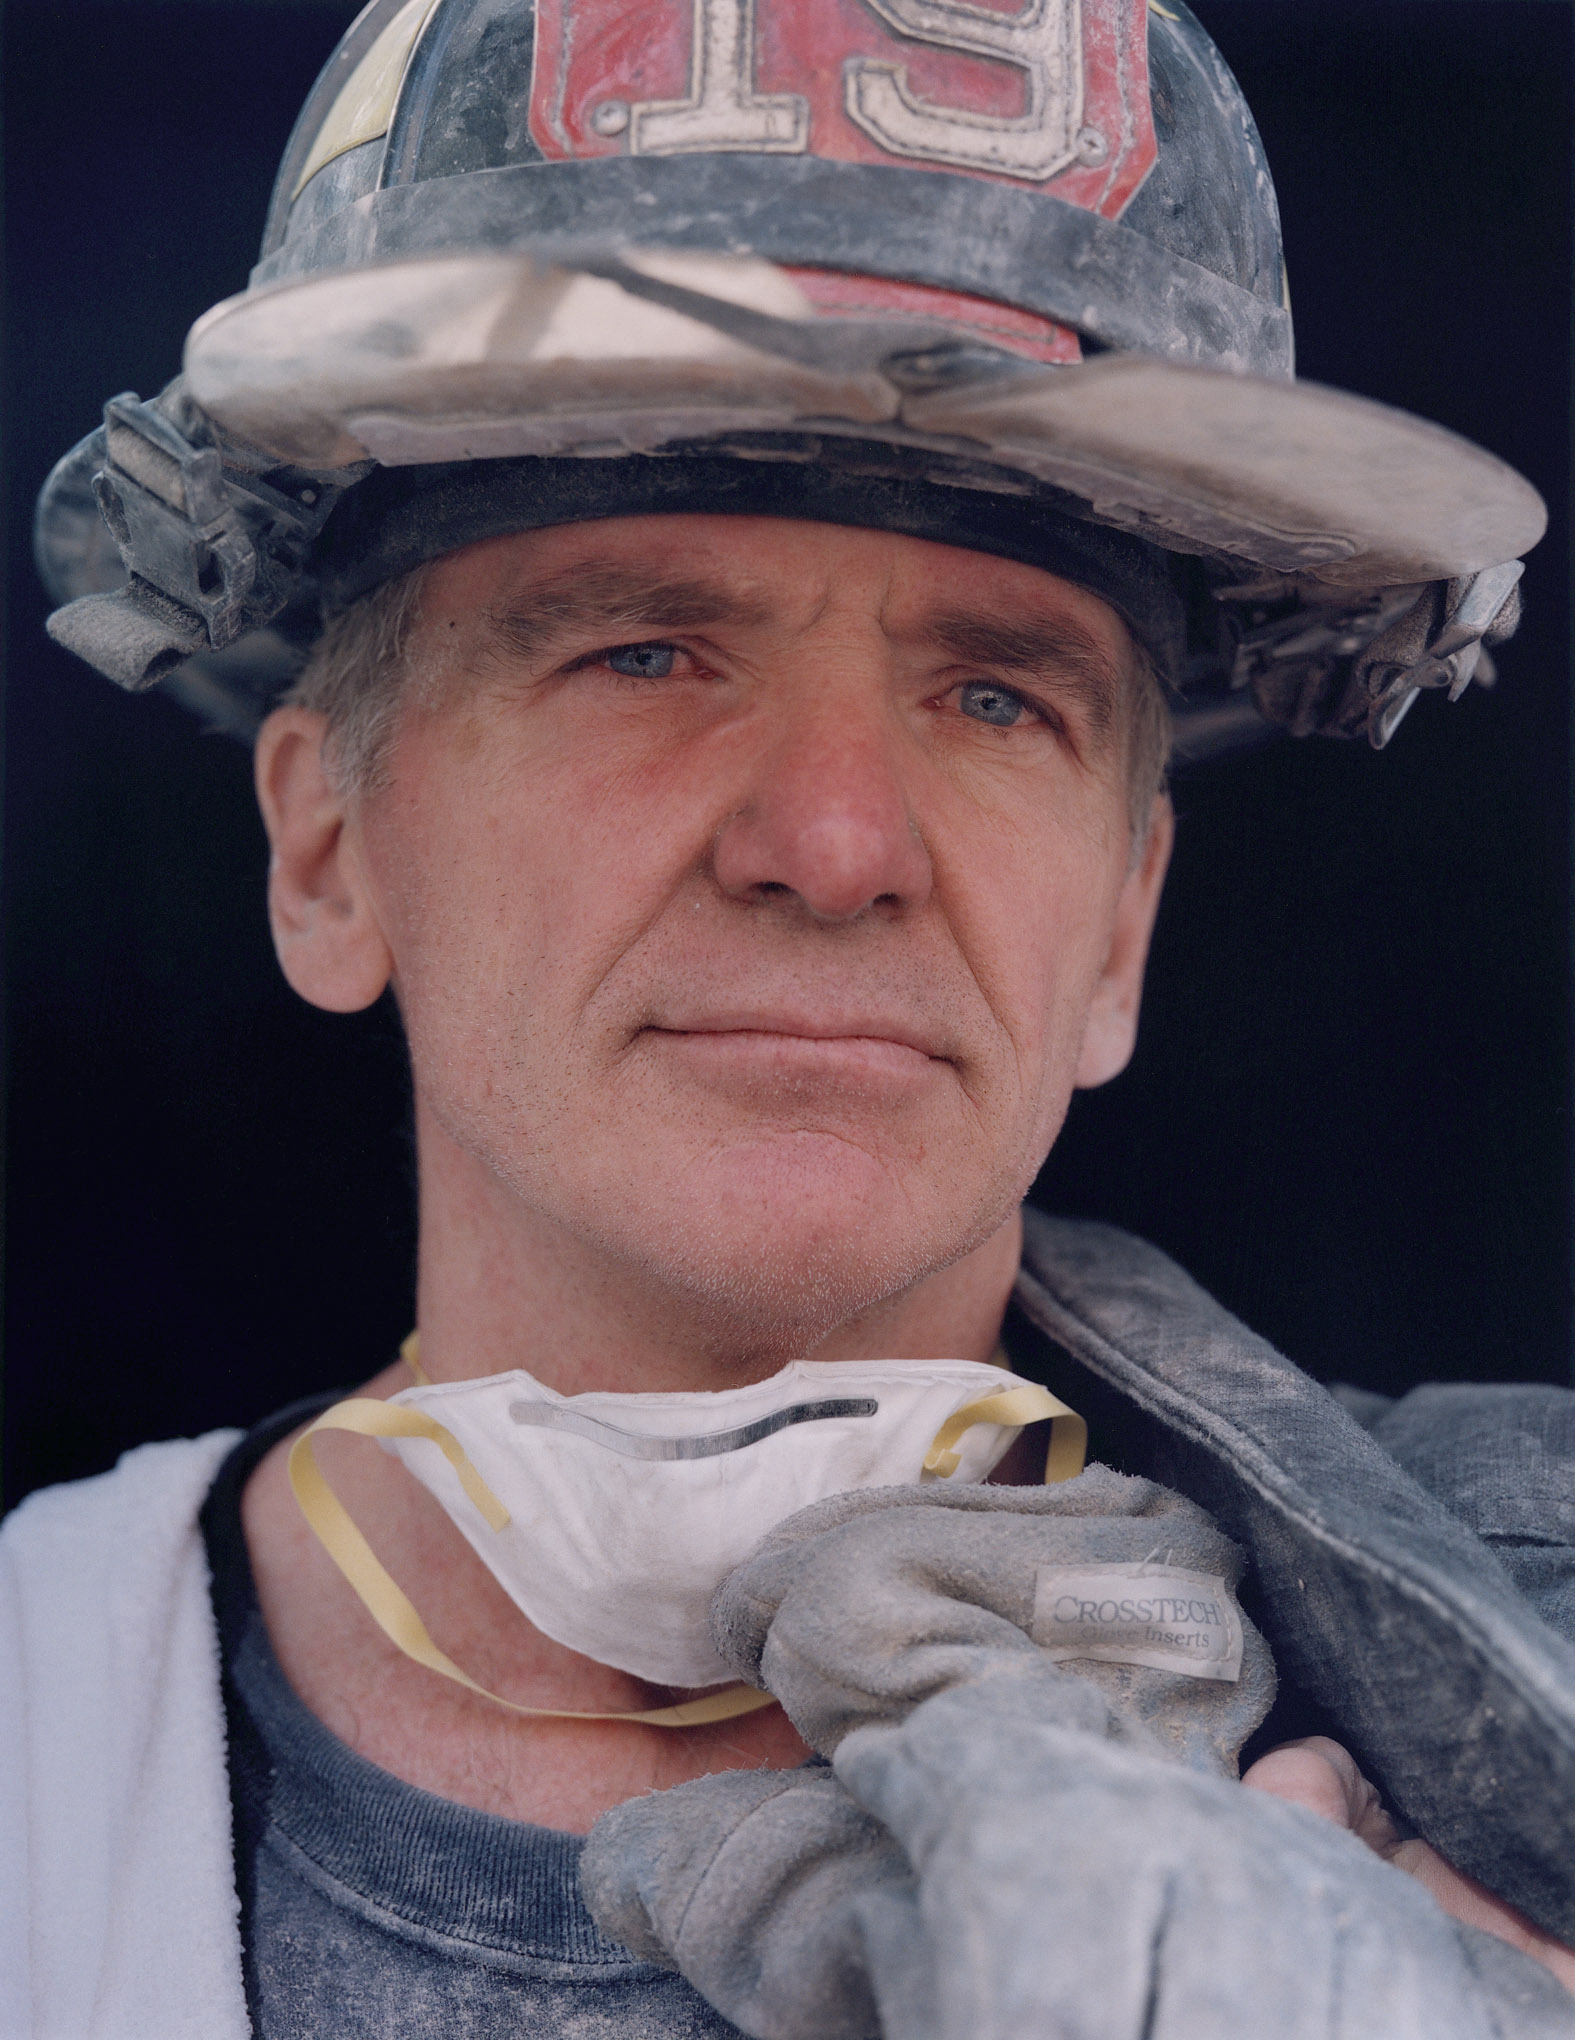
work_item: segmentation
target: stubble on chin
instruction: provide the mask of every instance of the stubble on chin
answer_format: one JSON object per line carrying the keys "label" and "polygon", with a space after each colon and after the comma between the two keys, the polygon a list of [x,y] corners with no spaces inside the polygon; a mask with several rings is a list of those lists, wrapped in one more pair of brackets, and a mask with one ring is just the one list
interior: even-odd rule
{"label": "stubble on chin", "polygon": [[934,1184],[923,1208],[906,1195],[883,1197],[880,1212],[846,1199],[818,1199],[811,1193],[760,1199],[747,1211],[669,1198],[643,1199],[628,1190],[594,1203],[574,1228],[597,1258],[621,1267],[632,1284],[645,1292],[656,1315],[687,1324],[695,1345],[751,1371],[777,1367],[810,1353],[848,1322],[891,1301],[984,1245],[1013,1217],[1034,1171],[1026,1165],[974,1183],[962,1208]]}
{"label": "stubble on chin", "polygon": [[768,1372],[812,1351],[852,1320],[887,1304],[984,1245],[1012,1218],[1039,1166],[1033,1130],[1015,1113],[961,1083],[945,1108],[861,1114],[847,1098],[818,1112],[782,1095],[758,1114],[717,1112],[717,1097],[675,1094],[611,1060],[594,1083],[573,1056],[547,1083],[533,1057],[494,1061],[483,1084],[429,1103],[455,1149],[466,1151],[493,1183],[492,1217],[612,1300],[619,1320],[648,1329],[654,1342],[708,1355],[747,1376]]}

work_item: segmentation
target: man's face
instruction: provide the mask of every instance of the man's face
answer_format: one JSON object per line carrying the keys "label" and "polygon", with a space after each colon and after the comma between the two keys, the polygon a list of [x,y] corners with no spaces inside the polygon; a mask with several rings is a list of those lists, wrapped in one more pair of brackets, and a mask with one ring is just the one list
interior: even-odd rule
{"label": "man's face", "polygon": [[1134,867],[1128,816],[1126,630],[1101,600],[1036,569],[896,535],[738,516],[657,516],[589,523],[487,542],[446,557],[429,570],[412,645],[413,685],[377,789],[352,806],[348,837],[398,991],[421,1105],[461,1155],[530,1217],[737,1324],[764,1359],[802,1350],[848,1317],[978,1246],[1008,1221],[1059,1129],[1075,1081],[1099,1081],[1125,1061],[1163,851]]}

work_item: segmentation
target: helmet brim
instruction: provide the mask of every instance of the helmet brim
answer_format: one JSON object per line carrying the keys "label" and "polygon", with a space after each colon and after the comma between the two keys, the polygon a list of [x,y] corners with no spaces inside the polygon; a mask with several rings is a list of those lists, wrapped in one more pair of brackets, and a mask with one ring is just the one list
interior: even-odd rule
{"label": "helmet brim", "polygon": [[652,253],[621,257],[553,250],[551,260],[516,251],[423,256],[270,285],[216,305],[191,331],[184,365],[189,392],[221,429],[300,465],[322,468],[374,459],[391,466],[536,454],[605,457],[760,432],[848,434],[979,461],[981,487],[992,470],[1044,484],[1086,506],[1086,515],[1169,548],[1356,589],[1455,578],[1521,555],[1543,535],[1547,513],[1538,492],[1502,460],[1443,428],[1350,393],[1141,355],[1103,354],[1078,365],[1044,366],[978,346],[978,334],[919,322],[820,318],[784,272],[756,259]]}

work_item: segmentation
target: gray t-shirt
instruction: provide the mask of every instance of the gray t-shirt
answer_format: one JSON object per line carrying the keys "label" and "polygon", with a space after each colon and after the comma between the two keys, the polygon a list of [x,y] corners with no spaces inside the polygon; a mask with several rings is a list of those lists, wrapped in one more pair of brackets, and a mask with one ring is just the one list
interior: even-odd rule
{"label": "gray t-shirt", "polygon": [[203,1514],[222,1652],[247,1996],[256,2040],[732,2040],[738,2032],[678,1976],[637,1960],[599,1932],[579,1893],[580,1838],[478,1812],[410,1786],[355,1753],[305,1708],[285,1679],[263,1626],[241,1529],[238,1501],[246,1479],[270,1445],[333,1398],[283,1411],[249,1435],[221,1469]]}

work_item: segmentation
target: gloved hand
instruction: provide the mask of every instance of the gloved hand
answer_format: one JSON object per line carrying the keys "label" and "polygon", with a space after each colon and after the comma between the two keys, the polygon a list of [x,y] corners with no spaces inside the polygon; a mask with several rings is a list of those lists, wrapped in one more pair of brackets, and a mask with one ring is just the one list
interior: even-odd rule
{"label": "gloved hand", "polygon": [[720,1774],[630,1803],[603,1817],[587,1842],[581,1880],[598,1923],[644,1958],[679,1969],[716,2007],[755,2040],[1271,2040],[1570,2040],[1575,2002],[1543,1969],[1498,1940],[1451,1922],[1421,1886],[1320,1816],[1045,1718],[1051,1669],[1023,1660],[982,1683],[937,1694],[898,1726],[865,1726],[846,1737],[831,1770]]}
{"label": "gloved hand", "polygon": [[763,2040],[877,2040],[882,2031],[866,1926],[887,1908],[896,1913],[899,1937],[916,1929],[915,1882],[903,1852],[888,1830],[855,1802],[827,1766],[817,1763],[787,1772],[727,1772],[701,1778],[614,1808],[595,1824],[580,1860],[581,1887],[601,1929],[642,1959],[680,1972],[734,2024]]}
{"label": "gloved hand", "polygon": [[[1360,1840],[1302,1809],[1043,1719],[1043,1668],[1025,1664],[1015,1674],[935,1696],[900,1725],[863,1728],[844,1739],[834,1767],[852,1796],[896,1836],[917,1879],[916,1927],[907,1959],[926,1968],[918,2019],[886,2028],[887,2040],[1018,2040],[1026,2034],[1079,2040],[1515,2040],[1575,2034],[1575,2001],[1528,1958],[1447,1918],[1420,1885],[1379,1860]],[[892,2000],[876,1974],[877,2001]]]}
{"label": "gloved hand", "polygon": [[[1152,1482],[1093,1466],[1075,1480],[1049,1488],[926,1485],[858,1491],[802,1509],[775,1530],[719,1588],[711,1609],[716,1645],[742,1678],[773,1691],[809,1745],[829,1757],[853,1727],[902,1719],[925,1698],[1022,1661],[1041,1666],[1058,1640],[1061,1585],[1092,1573],[1102,1607],[1161,1605],[1192,1575],[1215,1584],[1178,1590],[1204,1598],[1237,1626],[1241,1668],[1188,1666],[1188,1651],[1159,1643],[1144,1652],[1159,1663],[1097,1662],[1081,1655],[1044,1683],[1047,1717],[1234,1779],[1241,1745],[1269,1711],[1276,1680],[1267,1645],[1233,1602],[1243,1557],[1198,1505]],[[1115,1624],[1097,1628],[1103,1649],[1143,1648],[1143,1632],[1175,1637],[1175,1624]]]}
{"label": "gloved hand", "polygon": [[1267,1706],[1272,1677],[1261,1641],[1244,1625],[1243,1677],[1235,1685],[1151,1667],[1085,1662],[1061,1671],[1030,1638],[1040,1569],[1137,1560],[1235,1581],[1236,1555],[1198,1508],[1158,1488],[1097,1469],[1058,1490],[886,1490],[835,1499],[791,1518],[719,1592],[713,1618],[720,1645],[742,1672],[763,1675],[834,1769],[712,1777],[617,1809],[593,1830],[581,1869],[587,1897],[604,1930],[680,1970],[729,2018],[760,2040],[1016,2040],[1026,2034],[1104,2040],[1546,2040],[1575,2032],[1575,2005],[1543,1971],[1503,1945],[1452,1924],[1421,1889],[1332,1825],[1234,1783],[1236,1748]]}

